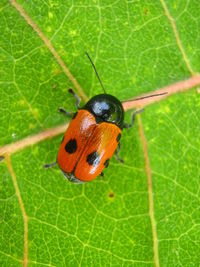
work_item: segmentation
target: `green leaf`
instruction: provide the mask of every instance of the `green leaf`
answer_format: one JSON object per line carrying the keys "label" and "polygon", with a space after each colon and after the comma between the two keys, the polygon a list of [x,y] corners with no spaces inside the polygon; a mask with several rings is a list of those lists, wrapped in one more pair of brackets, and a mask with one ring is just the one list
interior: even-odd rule
{"label": "green leaf", "polygon": [[[81,185],[72,184],[65,180],[58,168],[44,170],[43,164],[55,161],[62,134],[25,148],[24,139],[65,123],[66,119],[56,111],[61,106],[70,111],[75,111],[74,99],[66,92],[69,87],[76,89],[70,75],[66,73],[52,49],[52,45],[88,97],[103,93],[94,72],[84,53],[88,52],[94,61],[107,92],[116,96],[122,101],[190,77],[200,70],[199,35],[200,20],[199,16],[200,8],[198,1],[129,1],[26,1],[22,0],[9,2],[2,0],[0,4],[0,124],[0,147],[22,140],[22,149],[11,153],[11,163],[8,156],[0,164],[0,237],[0,266],[7,266],[37,266],[199,266],[200,244],[200,179],[199,171],[200,161],[199,120],[200,96],[193,90],[172,96],[161,102],[150,106],[137,119],[133,128],[123,132],[120,155],[126,163],[122,165],[113,158],[103,178],[99,176],[95,181]],[[45,35],[50,44],[44,43],[43,35]],[[126,115],[126,121],[130,121],[130,111]]]}

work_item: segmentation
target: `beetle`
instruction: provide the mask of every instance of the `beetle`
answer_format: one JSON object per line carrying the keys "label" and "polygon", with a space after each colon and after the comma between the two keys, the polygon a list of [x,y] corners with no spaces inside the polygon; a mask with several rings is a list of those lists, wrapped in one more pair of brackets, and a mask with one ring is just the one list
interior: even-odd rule
{"label": "beetle", "polygon": [[70,113],[63,108],[59,108],[60,112],[68,116],[72,116],[72,119],[67,130],[66,131],[59,149],[56,162],[49,164],[45,164],[44,167],[47,168],[54,166],[57,164],[66,178],[71,182],[78,183],[88,182],[103,174],[103,169],[108,167],[111,157],[115,154],[116,158],[123,164],[123,160],[118,155],[120,148],[120,140],[123,129],[132,127],[136,113],[143,111],[141,110],[135,111],[132,115],[131,123],[127,125],[124,121],[124,110],[121,102],[114,96],[106,93],[95,66],[87,52],[85,52],[92,65],[103,90],[104,90],[104,94],[99,94],[93,97],[81,109],[79,106],[80,102],[80,98],[74,93],[72,89],[69,89],[69,93],[73,95],[76,100],[76,106],[78,110],[76,113]]}

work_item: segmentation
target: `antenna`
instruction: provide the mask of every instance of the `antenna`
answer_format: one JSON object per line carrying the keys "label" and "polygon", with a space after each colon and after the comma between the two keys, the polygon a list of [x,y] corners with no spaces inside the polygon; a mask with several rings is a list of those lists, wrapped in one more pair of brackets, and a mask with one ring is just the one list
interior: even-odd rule
{"label": "antenna", "polygon": [[135,101],[144,99],[154,97],[163,95],[168,94],[168,92],[164,92],[162,93],[154,94],[146,96],[140,97],[133,99],[125,101],[122,102],[124,102]]}
{"label": "antenna", "polygon": [[106,92],[101,80],[98,73],[96,68],[92,60],[87,52],[84,53],[87,55],[87,56],[90,62],[91,63],[94,70],[99,81],[104,92],[105,95],[106,93]]}

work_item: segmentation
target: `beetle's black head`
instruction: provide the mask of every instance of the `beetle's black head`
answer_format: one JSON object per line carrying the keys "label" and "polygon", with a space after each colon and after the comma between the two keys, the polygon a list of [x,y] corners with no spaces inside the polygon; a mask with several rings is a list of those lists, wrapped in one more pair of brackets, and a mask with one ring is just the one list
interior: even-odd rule
{"label": "beetle's black head", "polygon": [[119,128],[123,129],[124,114],[124,110],[120,101],[115,97],[111,95],[107,94],[100,94],[91,98],[87,103],[84,108],[85,109],[91,112],[95,117],[98,123],[103,121],[112,123],[116,124]]}

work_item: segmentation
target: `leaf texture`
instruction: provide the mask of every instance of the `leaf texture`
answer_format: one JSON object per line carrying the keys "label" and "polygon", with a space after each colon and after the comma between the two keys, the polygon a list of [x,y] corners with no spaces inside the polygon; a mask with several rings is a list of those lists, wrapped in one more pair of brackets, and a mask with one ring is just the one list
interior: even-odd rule
{"label": "leaf texture", "polygon": [[[0,266],[168,266],[199,267],[200,243],[200,179],[199,170],[200,162],[199,119],[200,97],[195,88],[189,92],[177,94],[147,108],[137,119],[133,128],[123,132],[120,155],[126,163],[122,165],[113,158],[103,178],[99,177],[93,182],[81,185],[71,184],[65,180],[58,168],[43,170],[43,164],[55,161],[62,134],[7,155],[5,160],[0,163],[0,237]],[[199,40],[200,6],[199,1],[169,1],[165,0],[155,1],[48,1],[2,0],[0,4],[0,143],[1,147],[60,125],[66,123],[66,119],[57,112],[59,106],[71,111],[75,111],[74,101],[66,90],[71,87],[79,93],[81,88],[88,98],[102,92],[101,88],[90,64],[84,54],[86,50],[93,59],[107,92],[116,96],[122,101],[187,78],[198,73],[200,66]],[[59,60],[52,51],[52,46],[72,75],[68,75]],[[50,45],[47,45],[33,25],[46,37]],[[126,112],[126,121],[130,121],[130,112]],[[75,86],[72,77],[75,78],[80,87]]]}

